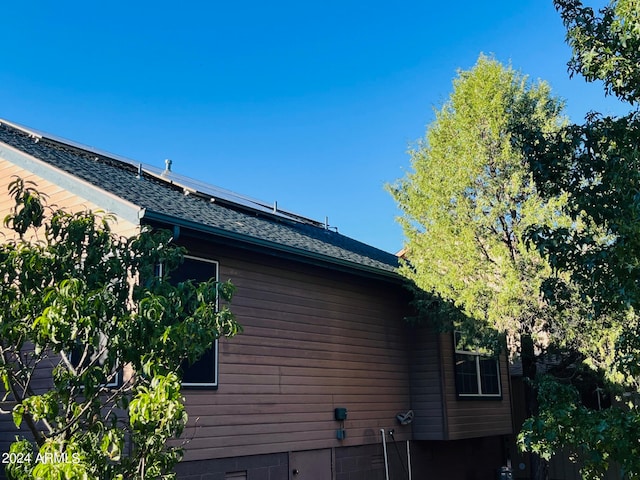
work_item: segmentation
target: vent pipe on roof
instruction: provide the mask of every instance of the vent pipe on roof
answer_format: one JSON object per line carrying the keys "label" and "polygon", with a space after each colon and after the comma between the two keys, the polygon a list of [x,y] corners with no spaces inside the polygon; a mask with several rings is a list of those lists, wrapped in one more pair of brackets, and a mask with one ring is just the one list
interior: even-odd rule
{"label": "vent pipe on roof", "polygon": [[139,163],[138,166],[137,174],[137,178],[140,179],[142,178],[142,163]]}
{"label": "vent pipe on roof", "polygon": [[168,159],[165,159],[165,169],[163,173],[166,173],[164,174],[171,172],[172,160]]}
{"label": "vent pipe on roof", "polygon": [[278,212],[277,201],[274,201],[273,206],[273,213],[277,213]]}

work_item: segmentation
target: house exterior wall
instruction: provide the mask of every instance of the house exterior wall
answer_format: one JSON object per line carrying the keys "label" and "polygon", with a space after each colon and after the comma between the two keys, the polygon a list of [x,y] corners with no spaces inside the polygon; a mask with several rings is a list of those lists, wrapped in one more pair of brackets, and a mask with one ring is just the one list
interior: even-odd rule
{"label": "house exterior wall", "polygon": [[[257,455],[251,456],[181,462],[176,469],[177,477],[181,480],[293,480],[319,479],[324,480],[385,480],[386,476],[383,446],[379,443],[349,447],[337,447],[333,449]],[[388,456],[389,479],[407,478],[408,474],[407,465],[406,445],[403,441],[396,450],[392,443],[387,444]],[[297,462],[297,457],[318,454],[326,459],[326,468],[320,470],[316,464],[305,469],[304,463]],[[412,468],[413,478],[446,478],[437,476],[421,477],[416,468]]]}
{"label": "house exterior wall", "polygon": [[[420,457],[422,451],[433,456],[433,465],[426,466],[424,472],[448,470],[444,462],[454,458],[459,445],[474,449],[475,458],[495,458],[497,437],[511,431],[510,398],[506,361],[502,359],[502,400],[461,400],[456,397],[452,338],[408,328],[404,320],[410,297],[397,278],[389,278],[390,271],[378,270],[366,262],[356,265],[336,256],[332,267],[325,263],[325,250],[294,260],[292,252],[309,246],[286,244],[281,255],[267,248],[288,234],[278,226],[278,239],[252,238],[252,251],[209,234],[175,230],[178,243],[188,246],[189,254],[219,262],[219,280],[231,280],[238,290],[231,307],[245,331],[233,339],[221,339],[219,346],[219,386],[215,389],[183,390],[190,421],[183,435],[185,461],[177,468],[182,478],[241,478],[244,472],[252,480],[292,477],[291,467],[298,462],[322,462],[325,469],[318,479],[351,480],[385,478],[381,432],[387,443],[392,478],[401,478],[408,460],[401,450],[411,439]],[[0,211],[7,212],[14,205],[6,190],[15,175],[37,184],[37,189],[48,195],[48,204],[73,212],[84,210],[112,210],[120,216],[112,231],[123,236],[138,234],[140,219],[154,209],[144,210],[104,188],[127,185],[125,176],[111,182],[95,182],[97,158],[68,158],[83,165],[85,177],[77,177],[31,155],[65,155],[63,150],[38,152],[30,148],[40,140],[33,138],[15,148],[0,141]],[[15,432],[10,415],[0,415],[0,453],[6,452]],[[395,416],[412,408],[416,413],[413,425],[398,426]],[[38,371],[38,389],[51,382],[49,365]],[[181,215],[182,192],[169,191],[175,204],[175,215]],[[439,441],[483,436],[493,440],[461,443]],[[334,408],[347,408],[348,414],[344,423],[334,420]],[[230,238],[247,239],[226,219],[221,223],[235,232]],[[335,432],[343,427],[347,437],[339,441]],[[165,192],[140,188],[162,199]],[[234,218],[237,224],[251,220],[247,215]],[[200,228],[196,220],[183,223],[190,228]],[[355,269],[366,267],[369,274],[355,274]],[[210,233],[220,227],[215,223],[207,223]],[[8,411],[10,402],[0,406]]]}
{"label": "house exterior wall", "polygon": [[440,335],[440,360],[443,371],[443,394],[447,421],[446,440],[454,440],[479,437],[511,434],[513,429],[511,411],[511,390],[508,366],[506,356],[501,354],[499,363],[502,395],[500,399],[485,398],[481,399],[459,398],[456,392],[453,335],[449,334]]}
{"label": "house exterior wall", "polygon": [[[491,480],[499,478],[497,472],[500,467],[506,465],[507,454],[504,436],[489,436],[457,440],[439,441],[417,441],[411,443],[411,458],[413,478],[423,480]],[[405,475],[391,478],[407,478]]]}
{"label": "house exterior wall", "polygon": [[506,355],[501,355],[500,362],[501,398],[470,399],[458,397],[456,389],[453,339],[451,334],[436,334],[429,326],[411,327],[411,387],[412,405],[415,415],[413,426],[413,440],[452,440],[508,434],[512,433],[511,403],[511,392]]}
{"label": "house exterior wall", "polygon": [[410,351],[411,359],[410,365],[411,381],[411,405],[414,412],[414,419],[412,424],[414,440],[442,440],[446,438],[447,428],[447,422],[445,406],[443,395],[443,368],[440,358],[440,338],[431,328],[424,326],[410,327],[411,347]]}
{"label": "house exterior wall", "polygon": [[[35,187],[38,191],[47,195],[47,204],[72,213],[88,210],[96,211],[105,209],[92,202],[22,168],[0,157],[0,211],[2,215],[1,221],[9,213],[14,206],[14,201],[8,193],[8,185],[17,177],[35,183]],[[139,225],[120,218],[111,226],[114,233],[124,236],[133,236],[139,232]],[[6,236],[14,233],[7,229],[0,222],[0,232]]]}
{"label": "house exterior wall", "polygon": [[183,462],[177,465],[176,469],[177,477],[181,480],[249,480],[289,480],[289,461],[287,452],[279,453],[217,459]]}
{"label": "house exterior wall", "polygon": [[[381,428],[395,428],[397,441],[411,438],[411,427],[397,427],[395,419],[396,413],[410,409],[407,339],[403,319],[406,298],[401,287],[303,265],[280,259],[227,247],[212,247],[204,242],[188,242],[189,254],[219,261],[220,281],[230,280],[237,288],[231,307],[245,331],[231,340],[220,340],[219,369],[219,386],[217,390],[184,390],[190,421],[184,435],[190,439],[184,460],[195,460],[379,443]],[[333,418],[336,407],[347,407],[346,440],[337,440],[335,431],[342,425]]]}
{"label": "house exterior wall", "polygon": [[[427,330],[410,330],[404,321],[409,295],[399,283],[346,273],[238,248],[186,235],[179,239],[192,255],[219,261],[220,281],[231,280],[238,290],[231,307],[245,331],[236,337],[219,341],[219,387],[215,390],[183,390],[191,422],[184,433],[185,461],[177,471],[195,478],[216,468],[221,477],[235,469],[280,475],[289,468],[290,452],[331,450],[331,478],[384,478],[380,430],[394,429],[396,445],[404,446],[406,440],[443,440],[499,435],[511,432],[510,393],[505,359],[501,359],[502,400],[459,400],[456,395],[451,336],[440,337]],[[7,213],[13,204],[6,187],[17,176],[37,184],[37,189],[48,195],[48,203],[72,212],[101,209],[100,205],[0,158],[0,211]],[[127,236],[139,233],[139,225],[121,218],[112,226],[115,233]],[[394,416],[413,408],[416,415],[412,426],[398,426]],[[10,415],[0,415],[0,433],[15,432]],[[334,408],[346,407],[349,415],[343,425],[334,419]],[[39,370],[37,387],[44,388],[51,381],[47,369]],[[6,452],[14,434],[0,435],[0,452]],[[345,427],[346,439],[337,440],[336,429]],[[419,450],[436,443],[414,442]],[[6,410],[13,406],[7,401],[0,406]],[[390,442],[390,456],[398,454]]]}

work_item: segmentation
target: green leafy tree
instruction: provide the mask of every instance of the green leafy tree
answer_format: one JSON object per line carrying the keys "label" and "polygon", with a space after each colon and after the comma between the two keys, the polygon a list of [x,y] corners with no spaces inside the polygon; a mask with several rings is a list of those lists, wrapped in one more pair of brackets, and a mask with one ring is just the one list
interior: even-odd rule
{"label": "green leafy tree", "polygon": [[570,75],[580,74],[588,81],[603,81],[606,94],[613,94],[622,100],[636,105],[640,99],[640,37],[640,8],[636,0],[614,0],[597,15],[591,7],[585,7],[581,0],[555,0],[554,3],[560,14],[567,29],[567,41],[572,48],[573,54],[568,64]]}
{"label": "green leafy tree", "polygon": [[611,408],[600,410],[586,409],[576,402],[576,391],[568,385],[549,382],[543,388],[546,408],[526,425],[521,441],[529,447],[551,454],[562,447],[568,448],[582,461],[585,478],[600,478],[615,461],[620,466],[622,478],[640,478],[640,413],[637,402],[640,386],[640,323],[638,316],[640,304],[640,119],[633,109],[640,96],[640,5],[634,0],[614,0],[597,14],[577,0],[555,0],[555,4],[567,28],[567,38],[574,51],[569,66],[570,75],[580,74],[588,81],[602,81],[607,92],[630,104],[630,114],[617,118],[589,114],[584,125],[569,125],[550,136],[529,130],[526,141],[528,156],[537,186],[546,198],[565,194],[568,200],[562,211],[574,220],[568,229],[553,225],[532,229],[530,237],[553,267],[557,278],[552,278],[543,286],[547,299],[560,313],[572,300],[568,294],[567,277],[571,282],[583,312],[577,322],[567,321],[557,337],[572,343],[584,354],[587,366],[603,369],[613,391],[617,396]]}
{"label": "green leafy tree", "polygon": [[[112,217],[88,211],[73,214],[46,206],[44,195],[18,178],[9,187],[16,206],[4,219],[6,230],[15,232],[0,244],[0,275],[3,280],[0,295],[0,376],[4,390],[4,405],[14,405],[3,414],[11,414],[16,425],[24,431],[10,447],[10,463],[5,470],[10,478],[78,479],[145,478],[172,478],[173,466],[181,459],[181,448],[166,442],[181,435],[187,419],[180,387],[180,368],[183,361],[193,362],[220,336],[234,336],[240,329],[227,305],[234,289],[229,283],[203,282],[198,284],[189,281],[173,286],[166,275],[181,262],[183,251],[172,244],[169,233],[144,230],[137,236],[122,239],[111,231]],[[157,276],[157,264],[165,265],[163,276]],[[226,304],[217,310],[218,297]],[[51,380],[42,383],[43,374]]]}
{"label": "green leafy tree", "polygon": [[[533,84],[523,75],[487,56],[482,56],[470,71],[461,71],[454,81],[451,95],[427,130],[426,139],[410,152],[413,171],[389,188],[403,214],[400,220],[407,238],[405,258],[402,273],[424,291],[432,293],[459,309],[482,338],[490,338],[487,332],[498,330],[506,335],[512,355],[521,357],[525,376],[532,380],[536,374],[536,356],[545,352],[548,347],[548,329],[552,312],[542,298],[541,286],[551,273],[551,268],[541,253],[526,247],[525,234],[533,225],[566,225],[570,219],[558,214],[565,199],[561,196],[544,200],[539,196],[524,154],[520,128],[525,123],[538,132],[556,132],[562,124],[562,103],[551,95],[548,85],[541,82]],[[529,388],[526,403],[530,414],[537,411],[534,392]],[[533,478],[544,478],[543,462],[533,461]]]}

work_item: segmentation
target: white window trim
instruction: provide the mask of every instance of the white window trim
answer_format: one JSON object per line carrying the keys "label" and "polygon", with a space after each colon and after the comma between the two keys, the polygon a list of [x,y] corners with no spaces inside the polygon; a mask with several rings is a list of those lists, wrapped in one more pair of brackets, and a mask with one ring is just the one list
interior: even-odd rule
{"label": "white window trim", "polygon": [[[482,393],[482,378],[480,366],[480,359],[482,358],[491,359],[491,357],[482,354],[477,348],[474,350],[462,350],[457,348],[457,340],[456,336],[459,332],[455,331],[453,338],[455,355],[466,355],[475,358],[476,379],[479,393],[463,393],[457,392],[458,397],[470,397],[493,398],[502,398],[502,390],[499,358],[493,359],[495,360],[498,389],[498,393]],[[456,382],[457,387],[457,374],[455,364],[455,357],[454,359],[454,375]]]}

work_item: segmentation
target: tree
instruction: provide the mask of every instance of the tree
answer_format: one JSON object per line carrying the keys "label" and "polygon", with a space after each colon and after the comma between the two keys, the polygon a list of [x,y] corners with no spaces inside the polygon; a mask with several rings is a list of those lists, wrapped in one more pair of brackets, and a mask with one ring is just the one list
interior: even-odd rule
{"label": "tree", "polygon": [[600,10],[597,16],[592,8],[583,6],[581,0],[553,0],[568,31],[567,40],[574,53],[568,64],[570,75],[580,74],[589,82],[603,81],[606,94],[613,94],[623,101],[637,105],[640,96],[640,33],[638,29],[640,24],[640,8],[635,0],[612,0],[608,6]]}
{"label": "tree", "polygon": [[[453,92],[427,130],[426,139],[410,152],[413,171],[389,188],[403,213],[400,220],[407,238],[405,259],[401,272],[424,291],[431,292],[459,308],[478,331],[495,329],[506,334],[512,354],[522,356],[524,375],[532,381],[536,374],[536,353],[544,352],[547,346],[547,333],[552,312],[542,298],[541,286],[551,273],[551,267],[540,253],[527,247],[524,234],[534,225],[568,225],[569,218],[558,213],[566,199],[562,196],[543,199],[539,196],[522,148],[521,125],[526,124],[536,132],[550,133],[558,130],[562,123],[562,102],[551,96],[549,87],[544,83],[531,84],[523,75],[487,56],[482,56],[470,71],[460,71],[453,84]],[[530,388],[527,395],[528,412],[533,415],[537,410],[535,393]],[[534,461],[532,478],[544,478],[544,466]]]}
{"label": "tree", "polygon": [[[602,369],[618,397],[610,409],[590,410],[576,404],[576,391],[571,386],[548,382],[543,389],[547,407],[528,424],[521,440],[530,447],[550,454],[565,446],[583,459],[586,478],[600,478],[613,461],[618,463],[625,478],[640,478],[640,414],[638,400],[640,389],[640,239],[640,116],[631,107],[630,114],[618,118],[604,117],[591,112],[583,125],[569,125],[550,136],[531,131],[526,134],[527,154],[539,190],[546,198],[565,194],[568,200],[562,211],[575,221],[567,229],[554,225],[532,229],[530,237],[542,254],[549,259],[557,278],[552,278],[543,286],[547,298],[560,312],[570,301],[566,294],[568,277],[576,290],[575,298],[582,304],[584,313],[576,324],[568,322],[560,337],[572,341],[583,354],[588,366]],[[606,92],[633,106],[638,103],[640,92],[640,8],[634,0],[614,0],[597,14],[577,0],[555,0],[555,4],[567,28],[567,39],[574,52],[568,67],[571,75],[580,74],[588,81],[602,80]]]}
{"label": "tree", "polygon": [[[212,281],[196,284],[189,281],[173,286],[168,280],[169,271],[180,263],[184,251],[172,244],[169,233],[143,229],[139,235],[124,239],[111,232],[111,216],[89,211],[72,214],[46,206],[46,198],[31,185],[17,178],[10,184],[10,192],[16,207],[4,219],[5,228],[16,233],[0,244],[0,275],[3,280],[0,296],[0,375],[7,399],[14,405],[10,412],[16,425],[27,430],[29,435],[21,434],[11,446],[6,472],[10,478],[173,478],[172,468],[181,457],[181,447],[168,445],[168,440],[180,436],[187,420],[180,388],[180,366],[183,361],[193,362],[220,336],[232,336],[241,330],[227,305],[217,310],[217,298],[229,303],[233,290],[232,284]],[[45,386],[37,377],[43,372],[52,378]],[[165,265],[163,276],[157,276],[157,264]]]}

